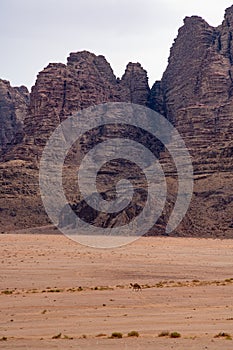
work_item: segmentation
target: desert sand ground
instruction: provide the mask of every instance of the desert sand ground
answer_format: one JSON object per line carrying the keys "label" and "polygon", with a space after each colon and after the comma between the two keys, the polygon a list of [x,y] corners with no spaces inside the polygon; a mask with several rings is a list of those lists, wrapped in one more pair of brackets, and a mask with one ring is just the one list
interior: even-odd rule
{"label": "desert sand ground", "polygon": [[[0,234],[0,349],[74,349],[88,350],[92,349],[107,350],[116,349],[157,350],[174,349],[233,349],[233,341],[230,336],[214,337],[221,332],[228,333],[233,336],[233,240],[222,240],[179,238],[141,238],[131,244],[115,249],[94,249],[80,245],[62,235],[35,234],[24,234]],[[162,331],[177,332],[181,334],[181,338],[158,337]],[[129,284],[138,282],[143,290],[136,292],[131,289]],[[110,339],[112,332],[122,332],[123,339]],[[139,337],[128,337],[127,333],[134,330],[139,332]]]}

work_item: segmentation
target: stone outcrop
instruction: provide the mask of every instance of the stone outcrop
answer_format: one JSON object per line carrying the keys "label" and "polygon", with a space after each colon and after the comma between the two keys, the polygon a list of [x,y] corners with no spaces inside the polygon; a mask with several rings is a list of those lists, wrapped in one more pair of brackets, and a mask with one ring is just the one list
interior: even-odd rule
{"label": "stone outcrop", "polygon": [[[122,79],[116,78],[110,65],[105,58],[86,51],[71,53],[66,64],[54,63],[49,64],[43,71],[38,74],[36,82],[32,89],[30,96],[30,103],[24,119],[24,136],[22,141],[9,148],[4,157],[5,162],[2,166],[0,177],[2,197],[4,197],[4,203],[0,205],[3,209],[2,213],[10,214],[7,208],[13,206],[13,196],[21,197],[20,208],[24,207],[26,216],[26,206],[31,214],[30,204],[34,201],[39,213],[37,220],[31,219],[35,222],[46,223],[46,215],[42,209],[38,181],[38,167],[41,154],[49,137],[58,125],[66,118],[73,113],[88,107],[108,102],[132,102],[138,104],[146,105],[150,91],[146,72],[139,63],[128,63]],[[118,132],[129,135],[137,139],[140,135],[134,129],[128,130],[121,128],[109,127],[100,130],[88,136],[81,151],[82,154],[92,146],[93,142],[103,140]],[[67,170],[66,182],[67,194],[70,200],[77,197],[74,186],[72,184],[75,174],[70,175]],[[76,149],[68,155],[69,167],[74,163],[74,155],[77,162],[82,155]],[[18,208],[15,212],[16,216],[9,221],[17,223],[17,215],[23,211]],[[9,187],[10,181],[5,181],[6,177],[12,181]],[[17,179],[22,179],[21,186]],[[16,175],[14,181],[14,166]],[[146,135],[143,142],[147,142]],[[151,143],[150,136],[147,140]]]}
{"label": "stone outcrop", "polygon": [[25,118],[24,127],[25,136],[21,145],[9,152],[5,158],[7,160],[14,158],[18,159],[31,160],[39,159],[43,147],[51,134],[60,122],[76,111],[95,105],[107,102],[133,102],[139,104],[146,105],[150,90],[148,84],[148,78],[146,72],[139,63],[129,63],[121,80],[116,78],[109,64],[103,56],[97,56],[92,53],[85,51],[75,53],[71,53],[67,60],[67,64],[55,63],[49,64],[43,71],[38,74],[36,84],[31,89],[29,111]]}
{"label": "stone outcrop", "polygon": [[[231,188],[233,163],[232,158],[233,143],[232,139],[233,125],[233,49],[233,6],[226,10],[224,21],[219,27],[215,28],[207,24],[202,18],[195,16],[185,18],[183,27],[179,29],[178,35],[171,49],[168,65],[161,81],[155,83],[151,91],[149,102],[152,107],[172,121],[182,136],[192,156],[195,179],[195,185],[193,199],[186,220],[186,226],[184,221],[181,230],[190,231],[192,235],[213,235],[232,236],[232,218],[233,200]],[[165,151],[161,156],[161,161],[171,174],[176,168],[171,169],[171,163],[168,155]]]}
{"label": "stone outcrop", "polygon": [[29,93],[26,87],[23,86],[19,87],[11,87],[9,82],[5,80],[0,80],[0,155],[7,151],[10,145],[21,142],[23,138],[23,128],[24,120],[26,115],[29,102]]}
{"label": "stone outcrop", "polygon": [[156,82],[151,91],[150,105],[171,120],[182,135],[193,157],[195,173],[200,173],[221,170],[230,170],[232,166],[229,160],[229,153],[232,147],[233,118],[232,120],[233,100],[232,92],[233,88],[233,61],[232,57],[233,47],[232,37],[233,29],[233,7],[226,10],[225,19],[220,27],[215,28],[208,25],[202,18],[195,16],[185,18],[183,27],[179,29],[178,35],[172,47],[168,65],[161,82]]}
{"label": "stone outcrop", "polygon": [[136,63],[136,64],[130,62],[127,66],[126,69],[125,73],[122,77],[121,84],[129,89],[129,102],[135,103],[136,104],[147,105],[150,90],[148,85],[148,81],[146,71],[141,67],[140,63]]}

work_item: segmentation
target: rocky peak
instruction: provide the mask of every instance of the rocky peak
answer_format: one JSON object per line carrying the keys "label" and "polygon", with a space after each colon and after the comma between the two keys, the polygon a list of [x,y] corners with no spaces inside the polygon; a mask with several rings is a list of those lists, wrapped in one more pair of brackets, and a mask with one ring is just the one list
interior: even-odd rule
{"label": "rocky peak", "polygon": [[[38,74],[36,82],[32,89],[29,108],[24,121],[24,138],[21,143],[10,149],[4,156],[5,164],[0,173],[0,186],[5,197],[2,203],[0,197],[0,208],[15,206],[14,225],[28,225],[28,221],[33,221],[33,225],[47,222],[47,217],[43,211],[38,184],[38,167],[41,154],[48,139],[57,126],[66,118],[73,113],[91,106],[108,102],[131,102],[146,105],[149,92],[147,73],[138,63],[130,63],[127,67],[124,75],[121,80],[116,78],[110,65],[103,56],[98,56],[86,51],[71,53],[67,60],[67,64],[51,63],[42,71]],[[117,125],[110,125],[103,128],[88,132],[83,136],[82,144],[71,149],[67,157],[65,166],[68,170],[64,177],[67,198],[71,203],[79,198],[73,175],[81,156],[97,142],[104,140],[110,136],[121,135],[137,139],[141,136],[142,142],[149,144],[158,153],[160,145],[153,143],[150,136],[140,130]],[[104,185],[110,183],[107,178],[113,173],[117,174],[120,164],[116,162],[111,165],[108,175],[107,169],[102,178],[103,192],[107,190]],[[11,212],[4,208],[4,224],[12,226],[12,221],[8,220]],[[13,178],[10,190],[5,178]],[[20,198],[19,202],[12,204],[16,196]],[[126,171],[132,172],[132,167],[126,167]],[[21,203],[21,195],[23,199],[23,207]],[[84,207],[86,213],[88,208]]]}
{"label": "rocky peak", "polygon": [[101,55],[97,56],[91,52],[85,51],[75,53],[71,53],[67,60],[67,67],[72,68],[76,71],[78,70],[81,73],[85,74],[89,74],[91,73],[91,69],[94,69],[96,75],[101,79],[107,79],[105,80],[112,82],[110,83],[115,83],[116,78],[110,65],[107,61],[104,56]]}
{"label": "rocky peak", "polygon": [[188,146],[193,153],[196,172],[203,168],[202,161],[209,161],[213,167],[220,166],[221,162],[213,164],[213,159],[206,157],[206,149],[211,143],[215,153],[220,155],[220,126],[223,133],[221,133],[222,140],[228,140],[230,136],[231,123],[228,118],[230,107],[233,103],[233,81],[232,60],[233,54],[231,29],[227,24],[226,19],[233,13],[233,7],[227,10],[225,19],[222,25],[217,28],[212,27],[205,21],[201,17],[195,16],[185,18],[183,26],[179,29],[177,37],[170,51],[169,63],[161,81],[156,83],[151,92],[150,102],[158,111],[163,113],[171,120],[181,132],[186,140]]}
{"label": "rocky peak", "polygon": [[55,63],[50,63],[43,71],[38,74],[36,82],[32,89],[30,100],[29,112],[26,116],[24,129],[25,135],[23,143],[19,148],[12,151],[7,155],[7,159],[18,158],[27,159],[38,158],[48,138],[60,122],[65,118],[78,110],[86,108],[90,106],[107,102],[131,102],[146,105],[148,100],[149,92],[148,80],[146,72],[139,63],[129,63],[121,80],[116,78],[110,65],[103,55],[98,56],[87,51],[83,51],[75,53],[71,53],[67,60],[67,64]]}
{"label": "rocky peak", "polygon": [[124,74],[122,77],[122,82],[130,91],[130,102],[139,104],[146,105],[148,100],[150,90],[148,84],[148,80],[147,73],[142,67],[140,63],[134,63],[130,62],[127,66]]}
{"label": "rocky peak", "polygon": [[[209,25],[203,18],[199,16],[194,15],[192,16],[186,16],[183,21],[186,26],[187,29],[188,25],[193,31],[195,28],[194,26],[206,26],[208,27]],[[181,30],[181,29],[182,28],[178,29]]]}
{"label": "rocky peak", "polygon": [[[226,12],[224,22],[216,28],[212,27],[201,18],[196,16],[186,17],[170,52],[169,63],[160,82],[156,82],[152,88],[149,101],[152,106],[172,121],[183,138],[192,157],[195,181],[193,199],[186,220],[187,225],[185,231],[199,234],[203,232],[211,234],[228,235],[232,236],[232,210],[233,202],[229,182],[232,182],[232,165],[233,145],[232,141],[233,127],[233,34],[233,5]],[[176,174],[175,168],[171,166],[171,160],[165,151],[161,156],[160,162],[163,163],[166,174]]]}
{"label": "rocky peak", "polygon": [[233,28],[233,5],[231,6],[230,7],[226,9],[224,19],[225,20],[227,25],[232,28]]}
{"label": "rocky peak", "polygon": [[166,109],[167,117],[172,120],[175,121],[177,114],[177,108],[184,108],[188,106],[191,101],[198,101],[199,97],[198,93],[200,76],[204,61],[206,57],[208,49],[213,46],[213,38],[215,34],[215,29],[207,24],[202,18],[195,16],[190,17],[186,17],[184,21],[184,25],[179,29],[178,34],[170,51],[170,56],[168,62],[168,66],[162,78],[161,86],[164,96],[166,95]]}
{"label": "rocky peak", "polygon": [[85,50],[82,51],[76,52],[74,52],[70,53],[67,59],[68,64],[71,64],[82,61],[89,62],[93,62],[96,57],[96,55],[95,54]]}

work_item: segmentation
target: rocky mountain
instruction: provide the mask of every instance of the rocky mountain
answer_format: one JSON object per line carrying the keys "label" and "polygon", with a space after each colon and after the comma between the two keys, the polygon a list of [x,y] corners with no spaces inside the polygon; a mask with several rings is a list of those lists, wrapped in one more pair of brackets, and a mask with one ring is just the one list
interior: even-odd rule
{"label": "rocky mountain", "polygon": [[[232,56],[233,48],[232,37],[233,25],[232,20],[233,8],[229,8],[226,12],[225,19],[222,25],[217,28],[210,27],[202,18],[196,16],[185,18],[184,25],[180,30],[177,38],[171,50],[168,66],[159,85],[161,91],[158,91],[158,83],[151,90],[157,90],[152,100],[157,101],[158,109],[171,120],[182,134],[193,156],[195,165],[195,173],[213,170],[231,169],[230,159],[225,159],[232,146],[231,138],[232,132],[232,115],[233,100],[232,96],[233,82],[233,61]],[[163,97],[163,111],[161,107],[161,93]]]}
{"label": "rocky mountain", "polygon": [[24,125],[24,131],[25,135],[21,144],[8,151],[5,160],[17,159],[32,160],[39,159],[42,150],[48,138],[57,126],[68,116],[77,111],[88,107],[106,102],[131,102],[145,105],[148,99],[150,90],[148,84],[148,78],[146,72],[139,63],[129,63],[121,80],[115,77],[110,65],[103,56],[97,56],[92,53],[85,51],[75,53],[71,53],[67,61],[67,65],[59,63],[50,63],[44,70],[38,74],[35,86],[32,87],[28,112],[25,116]]}
{"label": "rocky mountain", "polygon": [[[41,203],[38,181],[38,166],[42,151],[49,137],[58,125],[66,118],[73,113],[91,106],[109,102],[132,102],[138,104],[146,105],[150,92],[147,74],[139,63],[129,63],[121,80],[115,77],[110,65],[103,56],[98,56],[86,51],[71,53],[66,64],[54,63],[49,64],[43,71],[38,74],[36,82],[31,91],[29,105],[25,104],[25,108],[23,132],[23,137],[20,142],[9,142],[7,151],[2,154],[2,162],[0,166],[1,197],[0,202],[1,214],[0,218],[2,227],[20,227],[45,224],[49,221]],[[72,161],[70,161],[65,180],[67,184],[67,195],[73,198],[75,194],[75,187],[72,183],[75,176],[71,169]],[[96,134],[89,135],[85,148],[91,147],[94,137],[103,141],[107,137],[101,134],[105,131],[109,137],[117,131],[113,128],[103,129]],[[133,130],[121,130],[120,133],[133,134],[135,139],[140,135]],[[73,157],[79,158],[80,154],[75,149],[70,156],[74,161]]]}
{"label": "rocky mountain", "polygon": [[[233,142],[231,137],[233,129],[233,6],[226,10],[225,17],[221,25],[215,28],[198,16],[186,17],[171,49],[167,68],[161,80],[156,82],[150,91],[146,72],[139,63],[129,63],[121,80],[115,77],[109,64],[103,56],[97,56],[86,51],[70,54],[67,64],[52,63],[38,74],[36,83],[32,90],[29,104],[27,91],[23,88],[11,88],[8,82],[0,81],[0,118],[1,122],[0,149],[2,160],[0,167],[1,196],[0,201],[0,225],[2,229],[47,224],[48,220],[41,203],[38,185],[38,162],[46,141],[58,124],[75,111],[106,102],[131,102],[147,106],[162,114],[173,123],[183,138],[191,154],[194,168],[194,189],[193,198],[188,212],[184,220],[173,234],[212,237],[233,237],[233,196],[231,192],[233,179],[232,170]],[[175,166],[167,151],[160,149],[156,143],[156,151],[160,156],[160,161],[166,174],[168,189],[168,202],[160,219],[150,234],[162,234],[170,212],[176,200],[177,184],[177,176]],[[71,199],[76,185],[71,185],[74,175],[71,165],[72,161],[67,166],[67,177],[64,181],[69,189],[67,196]],[[83,214],[89,210],[84,203],[75,203],[73,207]],[[139,206],[130,209],[128,216],[138,211],[143,205],[143,200],[137,199]],[[101,221],[96,213],[91,213],[92,221]],[[155,141],[145,138],[145,145],[151,144]],[[138,137],[134,130],[127,130],[128,133]],[[74,151],[70,157],[79,155]],[[100,139],[104,135],[94,135]],[[115,164],[111,170],[116,171]]]}
{"label": "rocky mountain", "polygon": [[[192,203],[186,219],[188,223],[187,228],[191,227],[192,234],[201,234],[233,236],[232,225],[233,198],[231,189],[233,162],[233,143],[232,139],[233,125],[233,25],[233,6],[226,10],[224,21],[219,27],[215,28],[211,26],[202,18],[195,16],[185,18],[183,27],[179,29],[178,35],[171,49],[168,65],[161,81],[155,83],[151,90],[150,105],[171,120],[182,136],[192,156],[195,176],[195,188]],[[166,162],[170,160],[165,153],[162,161]]]}

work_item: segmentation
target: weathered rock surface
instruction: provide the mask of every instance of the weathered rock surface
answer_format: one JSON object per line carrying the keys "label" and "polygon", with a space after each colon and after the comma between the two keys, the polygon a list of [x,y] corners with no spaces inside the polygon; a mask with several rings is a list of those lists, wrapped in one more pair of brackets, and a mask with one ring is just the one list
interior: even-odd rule
{"label": "weathered rock surface", "polygon": [[11,87],[9,82],[5,80],[0,80],[0,155],[6,151],[12,143],[18,143],[22,141],[23,137],[23,126],[24,120],[26,115],[29,102],[29,93],[26,87],[23,86],[19,87]]}
{"label": "weathered rock surface", "polygon": [[[36,83],[33,87],[30,96],[30,102],[27,115],[24,120],[24,137],[21,143],[10,148],[4,156],[4,174],[1,178],[2,187],[1,191],[4,197],[4,202],[8,201],[7,206],[11,206],[12,197],[15,195],[15,187],[19,192],[17,196],[22,196],[26,201],[27,194],[34,197],[38,206],[40,193],[38,183],[38,165],[42,151],[49,137],[58,125],[66,118],[75,112],[89,107],[107,102],[132,102],[138,104],[146,105],[150,91],[146,72],[139,63],[129,63],[126,68],[125,73],[121,79],[116,78],[109,64],[103,56],[98,56],[86,51],[75,53],[71,53],[67,60],[67,64],[55,63],[51,63],[41,72],[38,75]],[[130,135],[136,139],[139,137],[140,132],[119,127],[107,127],[93,132],[92,135],[86,135],[83,139],[84,145],[81,150],[74,149],[70,151],[68,158],[69,166],[73,165],[74,157],[78,161],[82,154],[95,143],[110,137],[118,132],[122,135]],[[9,187],[4,181],[5,177],[12,173],[12,160],[23,160],[23,166],[17,167],[16,176],[20,178],[28,179],[28,185],[31,186],[29,192],[23,193],[25,184],[23,181],[21,191],[17,181]],[[78,197],[72,185],[73,178],[67,176],[69,180],[67,186],[67,194],[71,199]],[[35,178],[32,179],[28,177],[28,168],[34,168]],[[24,165],[25,161],[32,165]],[[147,141],[151,144],[150,136]],[[22,176],[18,175],[22,170]],[[156,147],[152,145],[157,153]]]}
{"label": "weathered rock surface", "polygon": [[[122,76],[121,85],[126,86],[130,92],[127,98],[131,102],[136,104],[147,105],[149,95],[150,91],[148,84],[148,81],[146,71],[141,67],[140,63],[136,63],[136,64],[130,62],[127,66],[126,69],[125,74]],[[123,101],[123,95],[120,100]]]}
{"label": "weathered rock surface", "polygon": [[92,53],[85,51],[76,53],[71,53],[68,58],[67,65],[59,63],[51,63],[41,72],[38,75],[36,83],[31,92],[29,110],[24,122],[24,128],[25,136],[21,145],[9,152],[5,158],[7,160],[14,158],[18,158],[26,160],[39,160],[43,147],[51,134],[60,122],[76,111],[95,105],[107,102],[133,102],[139,104],[146,105],[150,90],[148,84],[148,78],[146,72],[139,63],[129,63],[121,80],[115,77],[110,65],[103,56],[97,56]]}
{"label": "weathered rock surface", "polygon": [[[160,82],[156,82],[151,91],[150,105],[173,122],[185,141],[192,156],[195,176],[195,186],[193,198],[189,212],[186,217],[187,225],[183,221],[183,230],[189,230],[193,235],[198,234],[232,236],[232,219],[233,201],[231,188],[233,164],[232,155],[233,143],[232,139],[233,125],[233,41],[233,6],[226,10],[224,22],[219,27],[215,28],[208,25],[202,18],[195,16],[185,18],[183,27],[179,29],[178,35],[171,49],[168,66]],[[176,169],[172,166],[168,156],[165,152],[160,159],[170,173]]]}
{"label": "weathered rock surface", "polygon": [[227,156],[232,146],[233,118],[232,120],[233,102],[232,90],[233,86],[233,61],[232,57],[233,45],[231,40],[233,31],[233,7],[226,10],[225,19],[220,27],[214,28],[208,25],[202,18],[195,16],[185,18],[183,27],[179,29],[178,35],[172,47],[168,65],[161,82],[156,82],[151,91],[150,105],[172,121],[182,135],[193,157],[195,172],[200,173],[218,170],[230,170],[232,165]]}

